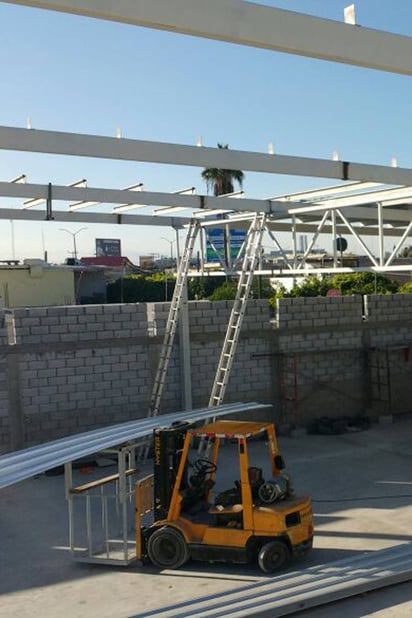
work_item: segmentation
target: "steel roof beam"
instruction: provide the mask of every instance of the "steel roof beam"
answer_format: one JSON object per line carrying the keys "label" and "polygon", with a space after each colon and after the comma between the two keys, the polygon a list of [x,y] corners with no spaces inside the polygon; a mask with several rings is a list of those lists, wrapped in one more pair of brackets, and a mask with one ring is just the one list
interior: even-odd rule
{"label": "steel roof beam", "polygon": [[[124,225],[170,227],[177,229],[190,224],[190,217],[176,217],[132,214],[134,215],[78,212],[72,212],[60,210],[53,210],[53,216],[51,221],[71,223],[94,223],[115,225],[120,224]],[[45,210],[23,210],[0,207],[0,220],[43,221],[47,220]],[[269,229],[273,231],[290,233],[291,223],[275,220],[267,222]],[[298,233],[310,233],[316,231],[317,225],[313,223],[300,222],[295,226]],[[372,221],[373,227],[363,226],[356,229],[359,235],[366,236],[377,236],[376,222]],[[403,233],[404,225],[398,228],[385,228],[385,236],[400,237]],[[346,228],[343,224],[337,227],[338,232],[345,232]],[[238,221],[236,227],[240,227]]]}
{"label": "steel roof beam", "polygon": [[206,10],[204,0],[141,0],[137,1],[121,0],[114,2],[108,0],[8,0],[8,3],[52,10],[145,27],[254,47],[401,74],[412,75],[412,39],[408,37],[320,18],[240,0],[208,0]]}
{"label": "steel roof beam", "polygon": [[7,150],[99,158],[200,167],[216,167],[224,169],[238,169],[264,173],[306,176],[375,182],[382,184],[412,186],[412,170],[405,168],[300,157],[204,147],[130,139],[40,130],[33,130],[2,126],[0,130],[0,149]]}
{"label": "steel roof beam", "polygon": [[[363,223],[366,225],[370,224],[375,225],[377,221],[377,209],[376,205],[370,206],[368,205],[364,206],[345,206],[345,215],[353,221],[358,221]],[[410,209],[393,209],[385,207],[384,214],[385,223],[408,224],[412,217],[412,205]],[[322,211],[316,212],[312,213],[306,213],[302,212],[298,213],[298,217],[303,221],[317,221]],[[324,210],[329,210],[325,208]]]}
{"label": "steel roof beam", "polygon": [[[222,205],[227,199],[227,210],[275,213],[281,213],[286,216],[291,205],[267,200],[251,199],[234,200],[230,198],[225,198],[212,196],[190,195],[182,195],[171,193],[136,191],[129,190],[85,187],[73,187],[52,185],[52,199],[58,201],[92,201],[104,204],[118,203],[123,204],[127,202],[136,204],[158,206],[183,206],[188,209],[210,210],[217,209],[222,210]],[[5,182],[0,182],[0,196],[18,198],[25,197],[47,199],[49,189],[49,185],[27,184],[17,184]],[[158,215],[159,220],[164,218]]]}
{"label": "steel roof beam", "polygon": [[116,225],[120,224],[125,225],[151,226],[181,228],[190,223],[190,218],[178,217],[180,218],[166,216],[162,217],[155,217],[151,215],[137,215],[73,212],[58,210],[53,210],[53,214],[52,219],[48,219],[45,210],[33,210],[31,211],[0,207],[0,220],[9,220],[44,221],[46,220],[58,222],[77,223],[92,223]]}
{"label": "steel roof beam", "polygon": [[381,185],[381,183],[356,181],[348,184],[335,185],[312,190],[308,190],[301,192],[276,196],[270,199],[281,201],[293,202],[300,201],[303,203],[315,200],[319,198],[342,194],[350,192],[361,191]]}

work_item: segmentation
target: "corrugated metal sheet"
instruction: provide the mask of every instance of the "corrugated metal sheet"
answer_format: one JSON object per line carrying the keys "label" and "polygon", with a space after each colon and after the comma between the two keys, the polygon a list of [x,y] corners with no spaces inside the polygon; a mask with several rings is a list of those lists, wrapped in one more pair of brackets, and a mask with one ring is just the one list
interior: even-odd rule
{"label": "corrugated metal sheet", "polygon": [[384,550],[363,553],[341,561],[316,566],[297,572],[286,574],[233,590],[212,595],[143,613],[136,614],[131,618],[244,618],[248,617],[271,618],[294,614],[300,611],[412,579],[412,544],[408,543]]}
{"label": "corrugated metal sheet", "polygon": [[212,409],[208,407],[162,415],[154,418],[145,418],[78,434],[5,455],[0,457],[0,488],[6,487],[63,464],[92,454],[128,441],[146,437],[152,434],[154,428],[164,425],[169,425],[176,421],[197,421],[207,418],[241,413],[270,406],[253,402],[245,403],[236,403],[217,406]]}

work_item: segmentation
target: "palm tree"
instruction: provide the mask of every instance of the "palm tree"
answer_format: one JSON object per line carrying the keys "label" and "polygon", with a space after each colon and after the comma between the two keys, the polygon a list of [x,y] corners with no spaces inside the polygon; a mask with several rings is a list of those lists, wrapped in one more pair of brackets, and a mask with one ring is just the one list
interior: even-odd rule
{"label": "palm tree", "polygon": [[[244,174],[241,170],[231,170],[215,168],[205,168],[201,174],[202,179],[206,182],[208,192],[213,191],[214,196],[226,195],[234,192],[234,182],[237,182],[242,189]],[[223,242],[224,260],[227,268],[229,267],[230,261],[230,239],[226,225],[223,229]],[[219,149],[229,149],[228,144],[222,144],[218,143],[217,145]],[[219,216],[224,219],[224,214]]]}
{"label": "palm tree", "polygon": [[[206,182],[208,192],[213,191],[214,196],[222,195],[234,192],[234,182],[237,182],[242,189],[244,174],[241,170],[231,170],[215,168],[205,168],[201,174],[202,179]],[[229,149],[229,146],[218,143],[217,146],[221,149]]]}

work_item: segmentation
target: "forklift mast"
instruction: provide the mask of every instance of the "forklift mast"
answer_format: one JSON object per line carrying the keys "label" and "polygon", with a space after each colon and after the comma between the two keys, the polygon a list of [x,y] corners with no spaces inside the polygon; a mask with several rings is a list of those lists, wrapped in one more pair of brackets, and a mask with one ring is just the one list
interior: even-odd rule
{"label": "forklift mast", "polygon": [[[193,426],[193,423],[177,421],[171,427],[155,429],[153,434],[154,448],[154,520],[156,521],[165,519],[167,517],[176,477],[183,449],[184,442],[187,430]],[[187,486],[187,467],[186,465],[181,484],[181,490]]]}

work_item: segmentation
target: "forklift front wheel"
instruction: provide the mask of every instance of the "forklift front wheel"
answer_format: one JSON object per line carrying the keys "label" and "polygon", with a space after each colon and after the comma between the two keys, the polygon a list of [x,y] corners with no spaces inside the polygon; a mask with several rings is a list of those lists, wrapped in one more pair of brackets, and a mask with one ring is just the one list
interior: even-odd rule
{"label": "forklift front wheel", "polygon": [[281,569],[287,565],[291,557],[290,551],[286,544],[280,541],[271,541],[262,546],[258,555],[258,563],[261,570],[265,573],[271,574]]}
{"label": "forklift front wheel", "polygon": [[164,527],[155,531],[149,538],[147,548],[149,557],[152,563],[157,567],[161,569],[177,569],[188,561],[189,557],[189,550],[183,537],[176,529],[169,527]]}

